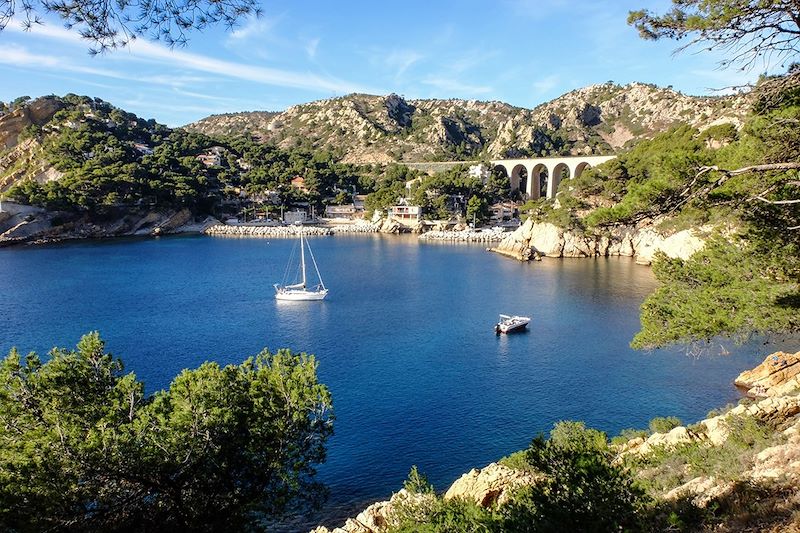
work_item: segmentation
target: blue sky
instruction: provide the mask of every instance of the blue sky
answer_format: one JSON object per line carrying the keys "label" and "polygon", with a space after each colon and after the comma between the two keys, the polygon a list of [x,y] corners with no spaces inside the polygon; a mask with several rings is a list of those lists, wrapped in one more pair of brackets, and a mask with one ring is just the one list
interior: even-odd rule
{"label": "blue sky", "polygon": [[641,7],[663,13],[670,5],[669,0],[508,0],[482,1],[408,0],[401,2],[265,0],[262,18],[245,20],[231,32],[218,27],[190,35],[188,46],[171,50],[165,45],[140,39],[129,48],[94,57],[87,54],[89,44],[54,20],[25,33],[14,20],[0,34],[0,100],[7,101],[21,95],[84,94],[101,98],[138,115],[176,127],[214,113],[256,110],[281,110],[295,104],[357,92],[384,94],[395,92],[409,98],[455,98],[495,100],[530,108],[573,89],[610,80],[621,84],[637,81],[669,86],[688,94],[715,94],[713,90],[754,81],[759,71],[718,70],[719,55],[688,51],[674,56],[675,42],[644,42],[626,22],[627,12]]}

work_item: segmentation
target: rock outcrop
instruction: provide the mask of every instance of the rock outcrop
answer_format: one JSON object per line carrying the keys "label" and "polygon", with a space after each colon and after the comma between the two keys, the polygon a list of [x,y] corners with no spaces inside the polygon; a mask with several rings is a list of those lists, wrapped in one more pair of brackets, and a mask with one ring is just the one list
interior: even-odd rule
{"label": "rock outcrop", "polygon": [[399,492],[393,494],[390,500],[377,502],[369,506],[354,518],[348,518],[343,526],[332,529],[322,526],[313,529],[310,533],[381,533],[385,531],[393,524],[394,516],[399,506],[406,505],[424,505],[424,500],[433,498],[433,494],[412,494],[402,488]]}
{"label": "rock outcrop", "polygon": [[384,96],[355,94],[293,106],[280,113],[260,112],[213,115],[187,126],[191,130],[213,135],[248,133],[287,148],[302,143],[318,149],[333,149],[344,154],[343,161],[357,163],[385,163],[393,161],[422,161],[440,159],[475,159],[487,155],[493,158],[552,153],[556,145],[560,151],[576,155],[613,152],[632,140],[650,138],[674,125],[686,123],[701,129],[720,123],[730,123],[739,128],[747,112],[749,99],[747,95],[720,97],[693,97],[665,88],[639,83],[622,86],[606,83],[575,90],[533,109],[524,109],[500,102],[452,99],[408,100],[395,94]]}
{"label": "rock outcrop", "polygon": [[800,389],[800,352],[792,354],[781,352],[777,352],[770,355],[759,365],[754,369],[742,372],[735,380],[736,385],[746,390],[749,395],[754,397],[775,396],[787,394],[793,390]]}
{"label": "rock outcrop", "polygon": [[54,97],[42,97],[34,100],[26,105],[7,114],[0,116],[0,149],[5,148],[11,148],[17,145],[19,136],[26,128],[32,125],[41,126],[51,119],[55,113],[64,107],[64,103]]}
{"label": "rock outcrop", "polygon": [[541,477],[534,474],[513,469],[497,463],[492,463],[481,469],[474,469],[463,475],[451,485],[444,495],[445,499],[459,498],[474,502],[479,505],[487,508],[497,504],[501,504],[508,500],[511,493],[518,487],[535,483]]}
{"label": "rock outcrop", "polygon": [[540,256],[559,258],[564,257],[626,256],[635,257],[637,261],[643,264],[650,264],[656,252],[660,251],[671,257],[687,258],[703,246],[704,240],[692,230],[684,230],[668,236],[660,235],[653,227],[633,228],[617,228],[606,234],[590,234],[561,229],[550,223],[535,223],[529,219],[516,230],[505,237],[493,251],[524,261]]}

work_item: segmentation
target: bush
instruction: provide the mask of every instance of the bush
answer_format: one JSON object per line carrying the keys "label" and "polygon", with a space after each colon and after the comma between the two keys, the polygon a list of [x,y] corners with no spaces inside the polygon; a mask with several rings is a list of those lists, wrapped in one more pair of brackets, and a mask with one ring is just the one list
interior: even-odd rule
{"label": "bush", "polygon": [[667,417],[656,417],[649,421],[649,428],[652,433],[666,433],[683,424],[679,418],[672,416]]}
{"label": "bush", "polygon": [[582,423],[560,422],[552,429],[550,441],[541,436],[533,440],[527,452],[527,459],[531,466],[546,474],[547,478],[537,484],[521,489],[500,511],[502,515],[502,531],[548,532],[581,531],[609,531],[638,529],[647,503],[644,493],[636,486],[628,472],[612,463],[612,454],[608,451],[605,435],[601,432],[585,428]]}
{"label": "bush", "polygon": [[407,479],[403,484],[403,488],[412,494],[434,494],[434,488],[425,475],[419,472],[416,465],[413,465],[410,471]]}
{"label": "bush", "polygon": [[526,450],[520,450],[502,458],[498,462],[498,463],[515,470],[530,470],[530,466],[526,458]]}
{"label": "bush", "polygon": [[431,502],[424,510],[423,516],[418,515],[420,508],[406,507],[401,509],[397,518],[398,523],[389,529],[389,533],[483,533],[502,532],[497,516],[493,511],[482,508],[474,503],[459,499],[444,500],[439,498]]}
{"label": "bush", "polygon": [[615,445],[622,445],[635,438],[644,438],[648,437],[649,433],[644,430],[639,430],[632,428],[628,428],[622,430],[619,435],[612,438],[611,443]]}

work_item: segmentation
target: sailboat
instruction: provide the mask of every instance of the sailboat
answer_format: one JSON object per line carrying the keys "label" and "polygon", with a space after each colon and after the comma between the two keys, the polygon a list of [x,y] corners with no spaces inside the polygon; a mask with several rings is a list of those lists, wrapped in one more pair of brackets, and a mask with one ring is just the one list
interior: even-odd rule
{"label": "sailboat", "polygon": [[[275,284],[276,294],[275,296],[277,300],[301,301],[323,300],[329,291],[324,285],[308,241],[304,237],[301,225],[299,228],[300,244],[300,274],[301,278],[297,283],[285,285]],[[306,265],[305,252],[306,247],[320,283],[310,289],[307,285]],[[292,262],[290,258],[290,263],[287,267],[287,275]]]}

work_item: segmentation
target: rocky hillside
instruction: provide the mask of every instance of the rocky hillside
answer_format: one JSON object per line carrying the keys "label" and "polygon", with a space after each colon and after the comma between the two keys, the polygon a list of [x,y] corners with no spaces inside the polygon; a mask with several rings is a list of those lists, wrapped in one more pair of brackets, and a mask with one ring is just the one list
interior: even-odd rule
{"label": "rocky hillside", "polygon": [[235,132],[246,132],[284,147],[304,146],[332,151],[348,162],[368,163],[398,161],[423,161],[565,154],[610,153],[637,139],[648,138],[678,123],[687,123],[702,129],[718,123],[730,122],[738,126],[748,108],[747,96],[695,97],[652,85],[637,83],[621,86],[609,82],[576,90],[530,110],[495,101],[457,100],[407,100],[395,94],[380,96],[356,94],[294,106],[281,113],[259,112],[213,115],[187,126],[190,130],[212,135],[225,135]]}
{"label": "rocky hillside", "polygon": [[[48,242],[53,240],[190,231],[199,231],[205,227],[205,214],[195,204],[175,198],[179,191],[196,195],[202,202],[208,195],[208,188],[198,189],[195,184],[199,175],[207,179],[213,177],[210,170],[196,162],[194,154],[200,153],[214,141],[181,130],[173,131],[151,120],[144,120],[100,100],[83,96],[67,95],[63,97],[49,96],[33,99],[22,97],[9,104],[0,104],[0,193],[5,196],[0,217],[0,246],[24,242]],[[154,155],[155,150],[163,150],[164,154]]]}

